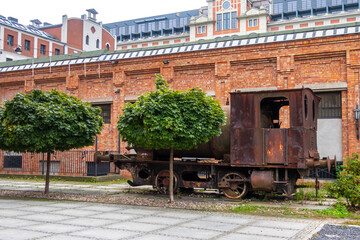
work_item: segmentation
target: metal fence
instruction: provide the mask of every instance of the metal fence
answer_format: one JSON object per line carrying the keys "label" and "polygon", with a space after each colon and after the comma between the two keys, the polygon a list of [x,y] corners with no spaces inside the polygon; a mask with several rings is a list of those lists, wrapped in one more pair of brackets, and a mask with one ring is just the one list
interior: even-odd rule
{"label": "metal fence", "polygon": [[[95,151],[68,151],[64,152],[56,152],[51,155],[50,174],[55,175],[66,175],[89,176],[102,176],[111,173],[115,173],[117,174],[121,171],[112,163],[106,162],[96,163],[94,160],[94,155]],[[47,166],[46,164],[47,158],[47,153],[17,153],[0,151],[0,173],[25,174],[45,174]],[[111,153],[116,151],[107,151]]]}
{"label": "metal fence", "polygon": [[[336,179],[337,177],[337,170],[333,167],[332,167],[330,172],[326,169],[325,168],[323,169],[319,168],[318,171],[320,180],[321,179]],[[308,179],[309,178],[316,178],[316,173],[315,169],[312,169],[310,172]],[[338,166],[343,164],[341,163],[337,163]]]}

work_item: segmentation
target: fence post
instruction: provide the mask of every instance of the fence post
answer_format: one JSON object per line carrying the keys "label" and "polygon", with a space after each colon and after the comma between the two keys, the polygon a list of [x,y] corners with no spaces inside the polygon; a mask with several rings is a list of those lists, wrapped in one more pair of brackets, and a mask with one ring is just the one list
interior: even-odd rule
{"label": "fence post", "polygon": [[[98,136],[96,136],[95,147],[95,152],[99,151],[98,150]],[[94,158],[95,166],[95,177],[97,177],[97,170],[98,166],[97,165],[97,160],[96,162]]]}
{"label": "fence post", "polygon": [[45,156],[44,158],[44,153],[42,153],[42,175],[44,175],[44,167],[45,165],[44,163],[45,159],[44,161]]}

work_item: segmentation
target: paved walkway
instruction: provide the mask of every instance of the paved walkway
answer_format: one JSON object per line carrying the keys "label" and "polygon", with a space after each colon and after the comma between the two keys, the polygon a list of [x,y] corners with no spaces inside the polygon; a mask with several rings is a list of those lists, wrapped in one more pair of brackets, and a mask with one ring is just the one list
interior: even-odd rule
{"label": "paved walkway", "polygon": [[0,239],[8,240],[25,239],[52,240],[60,239],[73,240],[96,239],[154,239],[158,240],[185,239],[240,239],[244,240],[253,239],[257,240],[308,239],[313,231],[320,226],[322,222],[311,220],[302,220],[279,218],[272,218],[234,214],[216,213],[169,209],[106,204],[82,203],[58,201],[50,201],[16,200],[0,199]]}
{"label": "paved walkway", "polygon": [[[60,183],[52,182],[50,179],[50,192],[80,192],[84,193],[88,192],[91,193],[95,192],[104,193],[108,193],[112,194],[113,193],[122,192],[128,190],[132,188],[127,183],[117,184],[108,184],[105,186],[96,184],[76,183],[65,183],[67,182]],[[0,190],[12,190],[35,191],[43,191],[45,187],[45,180],[33,181],[6,179],[0,179]],[[152,189],[149,185],[147,188]]]}

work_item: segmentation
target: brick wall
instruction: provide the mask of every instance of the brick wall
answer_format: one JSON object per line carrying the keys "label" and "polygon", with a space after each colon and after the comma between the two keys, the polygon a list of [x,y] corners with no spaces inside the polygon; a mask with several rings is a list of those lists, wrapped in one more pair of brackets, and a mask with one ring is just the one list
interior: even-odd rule
{"label": "brick wall", "polygon": [[[125,103],[125,100],[154,89],[155,73],[161,73],[169,82],[170,87],[181,89],[198,86],[204,90],[215,92],[216,97],[224,105],[232,89],[263,87],[292,88],[306,84],[339,83],[347,83],[347,90],[342,91],[343,113],[342,117],[343,131],[343,148],[344,156],[348,156],[351,152],[360,151],[360,144],[356,139],[355,124],[353,110],[359,97],[360,76],[360,34],[349,35],[266,44],[174,54],[119,60],[118,64],[104,63],[89,63],[85,65],[73,65],[70,69],[66,66],[41,69],[29,70],[14,72],[0,73],[0,96],[2,101],[13,97],[15,93],[38,88],[48,90],[54,87],[69,94],[85,99],[112,97],[112,118],[110,124],[106,124],[98,141],[98,150],[118,150],[118,134],[116,128],[117,117]],[[126,143],[122,143],[121,148],[124,152]],[[162,60],[168,60],[169,64],[164,64]],[[88,147],[90,151],[95,147]]]}

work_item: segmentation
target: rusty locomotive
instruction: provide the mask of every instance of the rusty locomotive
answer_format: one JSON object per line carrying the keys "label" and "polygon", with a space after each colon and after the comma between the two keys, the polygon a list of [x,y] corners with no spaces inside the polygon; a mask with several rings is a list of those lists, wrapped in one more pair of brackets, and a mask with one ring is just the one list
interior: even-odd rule
{"label": "rusty locomotive", "polygon": [[[329,168],[335,161],[328,159],[320,159],[317,149],[316,133],[319,98],[309,89],[293,89],[289,90],[263,91],[235,91],[230,93],[231,106],[224,106],[227,117],[227,123],[222,128],[222,134],[192,150],[174,152],[174,191],[179,188],[191,189],[196,188],[217,189],[230,199],[242,198],[250,191],[277,192],[289,195],[295,192],[297,179],[308,175],[311,168]],[[128,181],[132,186],[152,185],[159,191],[164,193],[168,191],[169,181],[168,161],[169,157],[169,150],[163,150],[155,151],[136,148],[136,153],[130,154],[96,154],[96,161],[111,161],[121,169],[127,169],[132,175],[133,181]]]}

